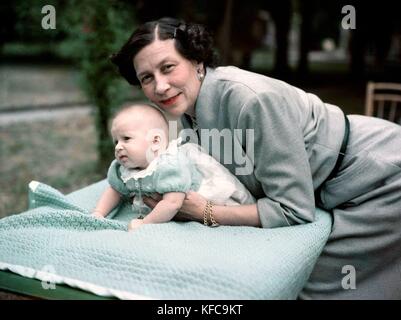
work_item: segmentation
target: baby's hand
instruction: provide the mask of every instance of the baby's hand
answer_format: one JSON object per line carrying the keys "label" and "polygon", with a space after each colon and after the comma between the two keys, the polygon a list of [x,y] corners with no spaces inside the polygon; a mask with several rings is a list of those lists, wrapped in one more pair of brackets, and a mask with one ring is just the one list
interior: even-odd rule
{"label": "baby's hand", "polygon": [[96,211],[94,212],[93,213],[92,211],[91,216],[99,219],[101,219],[105,217],[100,213]]}
{"label": "baby's hand", "polygon": [[144,225],[143,219],[135,219],[131,220],[131,221],[128,226],[128,231],[134,231],[134,230],[139,228],[143,223]]}

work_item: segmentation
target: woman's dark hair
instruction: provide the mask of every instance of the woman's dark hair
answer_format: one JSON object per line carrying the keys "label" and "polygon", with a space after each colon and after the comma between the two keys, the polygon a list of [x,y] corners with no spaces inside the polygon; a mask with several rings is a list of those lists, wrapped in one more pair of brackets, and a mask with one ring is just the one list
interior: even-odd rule
{"label": "woman's dark hair", "polygon": [[111,60],[118,68],[121,75],[132,85],[139,85],[139,81],[136,76],[136,72],[133,63],[133,59],[139,51],[156,40],[155,31],[157,27],[157,36],[159,40],[175,39],[175,48],[183,57],[189,60],[193,60],[199,63],[203,62],[205,67],[215,67],[217,64],[217,56],[213,47],[213,38],[203,25],[187,23],[173,18],[163,18],[158,20],[145,23],[135,30],[128,40],[119,51],[111,56]]}

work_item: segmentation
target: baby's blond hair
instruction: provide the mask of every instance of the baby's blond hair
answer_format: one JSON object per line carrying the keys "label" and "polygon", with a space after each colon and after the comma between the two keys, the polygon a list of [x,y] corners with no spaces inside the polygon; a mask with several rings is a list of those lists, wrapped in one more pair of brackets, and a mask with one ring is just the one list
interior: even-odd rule
{"label": "baby's blond hair", "polygon": [[168,131],[168,121],[165,115],[156,107],[150,104],[146,103],[139,102],[139,103],[132,104],[134,103],[129,103],[122,105],[122,107],[117,110],[112,117],[111,122],[112,123],[117,117],[118,116],[126,112],[135,111],[143,111],[146,115],[154,117],[153,119],[154,125],[155,127]]}

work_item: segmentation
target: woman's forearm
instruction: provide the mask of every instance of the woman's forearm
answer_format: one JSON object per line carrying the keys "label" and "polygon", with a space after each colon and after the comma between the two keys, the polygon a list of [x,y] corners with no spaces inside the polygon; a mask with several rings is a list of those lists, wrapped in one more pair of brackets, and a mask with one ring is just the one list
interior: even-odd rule
{"label": "woman's forearm", "polygon": [[[216,222],[222,225],[241,225],[259,227],[261,226],[258,210],[256,204],[250,204],[248,205],[225,206],[223,205],[213,205],[212,209],[212,213]],[[203,223],[204,211],[206,207],[207,200],[198,193],[193,191],[189,191],[186,196],[182,206],[177,215],[175,216],[177,220],[190,221],[197,221]],[[145,197],[144,202],[153,209],[160,202],[150,197]]]}
{"label": "woman's forearm", "polygon": [[248,205],[226,206],[213,205],[212,209],[212,213],[214,218],[216,222],[222,225],[236,225],[249,226],[260,227],[261,225],[257,208],[257,204],[252,204]]}

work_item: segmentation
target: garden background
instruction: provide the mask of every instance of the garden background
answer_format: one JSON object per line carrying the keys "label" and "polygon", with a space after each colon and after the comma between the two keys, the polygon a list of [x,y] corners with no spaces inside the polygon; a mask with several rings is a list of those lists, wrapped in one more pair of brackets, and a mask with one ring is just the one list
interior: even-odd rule
{"label": "garden background", "polygon": [[[384,0],[378,4],[356,1],[249,0],[245,2],[237,0],[184,0],[180,1],[76,0],[17,0],[0,3],[0,218],[26,210],[28,185],[31,180],[41,181],[67,193],[104,178],[107,166],[114,152],[106,126],[112,110],[125,102],[145,99],[138,88],[130,87],[117,73],[107,57],[118,50],[136,27],[142,22],[168,16],[206,24],[213,33],[222,65],[230,64],[284,80],[306,91],[317,94],[323,101],[340,106],[346,113],[363,114],[367,81],[386,81],[401,82],[401,23],[397,17],[396,2]],[[55,28],[43,29],[43,19],[49,25],[49,11],[41,11],[47,4],[55,8]],[[352,13],[343,9],[351,5],[354,10],[355,25],[352,29]]]}

